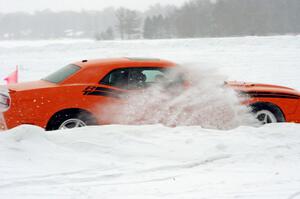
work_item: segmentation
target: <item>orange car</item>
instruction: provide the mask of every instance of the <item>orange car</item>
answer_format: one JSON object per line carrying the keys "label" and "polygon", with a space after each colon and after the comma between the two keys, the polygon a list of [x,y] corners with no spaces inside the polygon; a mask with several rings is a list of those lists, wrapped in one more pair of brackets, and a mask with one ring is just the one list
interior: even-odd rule
{"label": "orange car", "polygon": [[[122,103],[122,98],[123,94],[131,90],[139,90],[149,86],[158,78],[164,77],[166,71],[176,68],[176,64],[168,61],[157,59],[125,58],[118,59],[84,60],[67,66],[41,80],[32,82],[13,84],[8,86],[11,102],[9,110],[4,113],[4,117],[8,128],[12,128],[22,124],[30,124],[39,126],[48,130],[64,129],[99,124],[111,124],[110,117],[101,117],[104,115],[94,106],[101,105],[102,107],[114,103]],[[253,111],[258,119],[263,123],[280,122],[300,122],[300,93],[292,89],[284,87],[271,85],[229,82],[228,85],[239,92],[250,97],[246,104],[253,107]],[[4,103],[10,101],[6,99]]]}

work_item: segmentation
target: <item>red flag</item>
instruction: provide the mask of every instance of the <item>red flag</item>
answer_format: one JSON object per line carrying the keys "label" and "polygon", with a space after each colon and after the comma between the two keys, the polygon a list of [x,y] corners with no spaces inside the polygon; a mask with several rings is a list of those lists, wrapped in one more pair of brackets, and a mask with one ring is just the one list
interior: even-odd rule
{"label": "red flag", "polygon": [[15,71],[8,76],[4,79],[7,83],[8,84],[14,83],[18,83],[18,66],[17,66]]}

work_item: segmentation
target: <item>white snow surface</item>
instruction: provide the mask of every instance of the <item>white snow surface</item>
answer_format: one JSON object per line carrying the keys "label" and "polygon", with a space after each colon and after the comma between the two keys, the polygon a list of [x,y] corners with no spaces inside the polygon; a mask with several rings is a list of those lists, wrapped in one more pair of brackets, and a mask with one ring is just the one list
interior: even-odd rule
{"label": "white snow surface", "polygon": [[160,125],[144,126],[112,126],[90,127],[63,132],[45,132],[40,128],[29,126],[22,126],[4,133],[0,134],[0,198],[49,198],[53,199],[80,198],[128,198],[133,199],[176,198],[232,198],[291,199],[300,198],[300,126],[295,124],[273,124],[258,128],[250,127],[240,127],[234,130],[222,131],[202,129],[198,126],[169,128]]}
{"label": "white snow surface", "polygon": [[[121,198],[136,199],[154,199],[158,198],[177,199],[230,199],[235,198],[250,199],[300,199],[300,124],[273,124],[260,127],[242,126],[228,130],[205,129],[199,126],[181,126],[172,128],[157,124],[132,126],[124,125],[96,126],[64,131],[46,132],[41,128],[25,125],[0,133],[0,198],[45,199],[117,199]],[[20,81],[36,80],[73,61],[85,59],[116,57],[156,57],[168,59],[187,65],[191,64],[200,68],[212,68],[212,74],[216,71],[230,80],[236,80],[278,84],[300,89],[299,79],[300,71],[300,36],[275,36],[273,37],[248,37],[142,41],[106,41],[96,42],[89,40],[23,41],[0,41],[0,78],[2,79],[19,65]]]}

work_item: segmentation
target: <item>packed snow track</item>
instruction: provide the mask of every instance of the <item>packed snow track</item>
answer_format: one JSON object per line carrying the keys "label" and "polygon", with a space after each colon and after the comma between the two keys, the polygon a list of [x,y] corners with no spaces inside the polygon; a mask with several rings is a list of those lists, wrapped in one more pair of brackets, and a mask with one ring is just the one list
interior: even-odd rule
{"label": "packed snow track", "polygon": [[4,133],[0,134],[0,177],[0,192],[1,198],[47,198],[55,199],[66,198],[180,198],[249,198],[273,199],[278,198],[290,199],[300,198],[297,194],[300,190],[300,177],[299,173],[300,163],[300,126],[295,124],[273,124],[258,128],[252,127],[240,127],[236,129],[227,131],[209,130],[198,127],[182,127],[170,128],[159,125],[147,126],[118,126],[88,127],[68,131],[46,132],[38,127],[28,126],[22,126]]}

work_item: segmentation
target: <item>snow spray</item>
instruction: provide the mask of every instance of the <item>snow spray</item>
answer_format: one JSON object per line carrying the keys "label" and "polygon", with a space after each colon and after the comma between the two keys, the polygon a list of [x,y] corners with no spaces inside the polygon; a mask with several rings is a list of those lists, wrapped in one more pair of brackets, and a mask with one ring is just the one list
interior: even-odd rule
{"label": "snow spray", "polygon": [[204,128],[223,129],[231,129],[243,125],[250,125],[255,124],[255,120],[250,110],[247,106],[242,105],[242,100],[234,90],[225,86],[226,76],[221,75],[217,69],[203,67],[203,64],[185,64],[180,66],[169,74],[169,78],[172,76],[178,78],[178,74],[183,74],[184,78],[188,80],[187,86],[177,84],[167,86],[162,83],[154,85],[146,89],[131,94],[127,96],[126,102],[118,105],[105,106],[106,113],[101,112],[105,115],[109,115],[109,113],[114,113],[113,123],[124,124],[144,125],[149,124],[162,124],[168,126],[192,126],[196,125]]}

